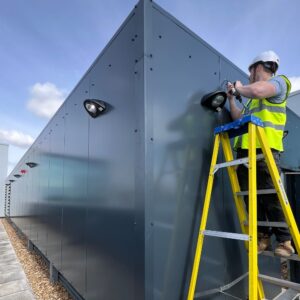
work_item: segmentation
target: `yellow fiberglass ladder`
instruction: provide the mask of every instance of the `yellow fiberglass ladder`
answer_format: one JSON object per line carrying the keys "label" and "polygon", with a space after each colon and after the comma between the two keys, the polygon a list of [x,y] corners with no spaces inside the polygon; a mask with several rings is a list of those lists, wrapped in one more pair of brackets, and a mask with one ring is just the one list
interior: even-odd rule
{"label": "yellow fiberglass ladder", "polygon": [[[280,176],[271,151],[267,141],[262,122],[259,118],[249,115],[238,120],[215,128],[215,135],[213,151],[201,220],[194,260],[187,300],[194,300],[196,284],[204,239],[205,236],[211,236],[241,240],[245,241],[246,250],[248,251],[248,260],[249,300],[265,299],[264,291],[262,281],[265,281],[286,288],[281,297],[276,297],[276,299],[299,299],[300,288],[300,284],[264,275],[259,274],[258,267],[257,236],[257,225],[266,226],[259,223],[267,223],[257,221],[257,194],[270,193],[276,192],[286,220],[285,226],[289,228],[297,253],[300,254],[300,237],[298,228],[293,214]],[[227,168],[242,233],[234,233],[206,230],[206,226],[211,198],[214,176],[217,170],[225,167]],[[260,159],[265,159],[274,184],[275,190],[257,190],[256,173],[256,161]],[[249,157],[242,158],[234,160],[229,139],[248,132],[249,137]],[[236,171],[236,165],[247,164],[249,169],[249,192],[241,192]],[[226,162],[221,163],[217,163],[217,159],[219,150],[220,142],[222,146]],[[249,201],[248,214],[245,208],[243,198],[244,194],[249,196]],[[262,154],[256,154],[256,142],[257,138],[262,148]],[[282,227],[282,222],[269,222],[267,226],[273,227]]]}

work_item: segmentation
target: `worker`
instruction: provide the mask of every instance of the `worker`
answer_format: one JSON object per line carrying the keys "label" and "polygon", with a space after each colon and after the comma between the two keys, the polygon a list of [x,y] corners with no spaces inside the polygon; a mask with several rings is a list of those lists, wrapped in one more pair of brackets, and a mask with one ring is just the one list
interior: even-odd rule
{"label": "worker", "polygon": [[[240,81],[236,81],[234,85],[230,83],[227,86],[227,94],[229,101],[231,115],[234,120],[241,118],[244,115],[251,114],[263,120],[265,133],[275,161],[279,171],[280,154],[283,150],[283,144],[284,128],[286,121],[286,102],[291,88],[291,84],[287,77],[281,75],[276,77],[276,72],[279,66],[279,56],[273,51],[265,51],[257,56],[251,63],[249,67],[250,76],[248,85],[243,85]],[[295,253],[295,251],[291,243],[291,236],[287,228],[269,227],[258,226],[258,254],[271,248],[270,236],[274,233],[278,244],[274,252],[277,256],[288,257]],[[258,215],[258,221],[281,222],[285,222],[284,214],[276,194],[257,195]],[[267,166],[264,160],[257,161],[257,189],[275,189]],[[234,142],[234,148],[237,152],[237,158],[248,156],[248,133],[236,138]],[[248,169],[243,165],[239,165],[237,172],[241,190],[248,190]],[[243,110],[241,109],[236,104],[233,94],[234,92],[249,99]],[[263,153],[259,144],[257,141],[257,153]],[[248,208],[248,197],[244,197]]]}

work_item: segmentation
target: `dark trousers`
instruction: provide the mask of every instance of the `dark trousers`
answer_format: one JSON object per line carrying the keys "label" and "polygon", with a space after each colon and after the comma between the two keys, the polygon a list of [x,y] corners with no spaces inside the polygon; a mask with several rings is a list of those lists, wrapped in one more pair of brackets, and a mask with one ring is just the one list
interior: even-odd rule
{"label": "dark trousers", "polygon": [[[264,195],[257,195],[257,211],[258,221],[281,222],[285,222],[285,220],[279,200],[276,194],[266,194]],[[257,163],[257,189],[275,189],[265,160],[258,160]],[[273,228],[258,226],[258,232],[271,236],[272,233],[274,233],[278,242],[283,242],[289,240],[291,240],[291,236],[287,228]],[[246,192],[248,189],[248,168],[243,165],[239,165],[237,171],[238,178],[241,190]],[[272,150],[272,153],[279,171],[280,173],[279,161],[280,163],[280,154],[277,150]],[[248,150],[244,149],[238,149],[237,154],[237,158],[248,157]],[[244,199],[248,211],[248,195]],[[262,153],[261,149],[257,149],[257,154]]]}

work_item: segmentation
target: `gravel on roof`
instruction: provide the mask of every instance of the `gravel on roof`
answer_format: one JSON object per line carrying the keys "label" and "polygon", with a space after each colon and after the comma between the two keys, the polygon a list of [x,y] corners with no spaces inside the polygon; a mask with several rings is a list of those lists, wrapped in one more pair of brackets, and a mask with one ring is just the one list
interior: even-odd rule
{"label": "gravel on roof", "polygon": [[2,223],[7,233],[18,258],[21,263],[25,273],[28,281],[37,300],[72,300],[71,296],[68,293],[64,287],[59,283],[51,283],[49,279],[49,270],[46,264],[43,259],[37,254],[33,251],[29,251],[27,248],[27,240],[23,237],[17,234],[15,229],[12,226],[6,219],[1,219]]}

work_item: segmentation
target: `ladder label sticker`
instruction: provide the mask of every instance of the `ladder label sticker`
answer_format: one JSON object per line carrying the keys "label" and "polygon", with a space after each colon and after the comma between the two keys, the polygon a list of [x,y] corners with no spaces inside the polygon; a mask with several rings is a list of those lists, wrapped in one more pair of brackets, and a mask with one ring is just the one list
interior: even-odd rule
{"label": "ladder label sticker", "polygon": [[286,205],[289,205],[289,202],[286,194],[285,191],[283,184],[280,178],[279,178],[278,182],[281,190],[281,194],[282,194]]}

